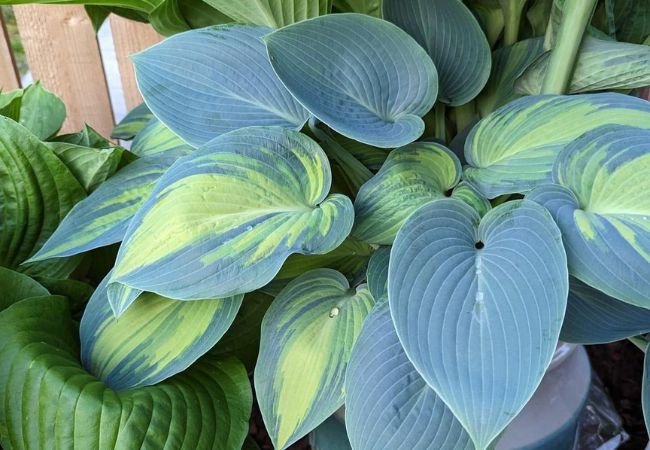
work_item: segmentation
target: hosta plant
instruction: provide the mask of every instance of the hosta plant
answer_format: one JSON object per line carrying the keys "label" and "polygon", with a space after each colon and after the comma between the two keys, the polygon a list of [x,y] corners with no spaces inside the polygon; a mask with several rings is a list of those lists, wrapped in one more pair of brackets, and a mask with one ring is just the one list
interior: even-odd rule
{"label": "hosta plant", "polygon": [[[650,34],[650,12],[643,2],[439,0],[275,0],[185,2],[109,0],[92,3],[157,23],[164,17],[173,36],[131,58],[145,104],[133,111],[115,131],[115,138],[134,139],[120,170],[90,187],[42,239],[5,265],[17,270],[39,264],[60,267],[77,258],[98,259],[101,247],[108,262],[76,328],[67,301],[23,274],[7,271],[5,284],[22,286],[0,315],[5,346],[0,369],[0,439],[6,448],[194,448],[239,449],[243,446],[252,399],[245,368],[250,370],[262,417],[275,447],[283,450],[307,435],[318,449],[490,449],[537,390],[560,341],[594,344],[630,338],[645,351],[650,313],[650,105],[636,90],[650,85],[650,48],[642,44]],[[24,217],[32,206],[32,193],[4,210],[7,249],[13,249],[28,236]],[[190,5],[204,9],[198,30],[185,14]],[[20,151],[28,131],[13,122]],[[345,404],[345,429],[334,414]]]}

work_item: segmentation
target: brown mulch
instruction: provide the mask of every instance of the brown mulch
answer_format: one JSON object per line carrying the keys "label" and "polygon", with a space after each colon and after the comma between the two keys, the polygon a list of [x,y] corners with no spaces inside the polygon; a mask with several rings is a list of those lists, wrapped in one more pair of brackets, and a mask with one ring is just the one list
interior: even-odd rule
{"label": "brown mulch", "polygon": [[[643,370],[643,353],[627,340],[611,344],[592,346],[587,347],[594,371],[598,374],[606,388],[624,422],[624,427],[631,439],[619,449],[623,450],[643,450],[648,442],[648,436],[645,428],[641,404],[641,381]],[[266,431],[256,402],[255,401],[251,423],[250,434],[259,445],[262,450],[274,450]],[[290,447],[290,450],[310,450],[310,446],[306,438]]]}

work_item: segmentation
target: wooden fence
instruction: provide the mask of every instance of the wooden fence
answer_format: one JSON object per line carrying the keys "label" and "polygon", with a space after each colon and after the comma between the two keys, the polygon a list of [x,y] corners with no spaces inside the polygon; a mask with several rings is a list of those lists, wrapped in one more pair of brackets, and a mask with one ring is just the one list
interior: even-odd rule
{"label": "wooden fence", "polygon": [[[91,23],[82,6],[72,5],[22,5],[13,7],[27,62],[34,80],[41,80],[46,88],[62,98],[68,110],[68,117],[62,132],[75,132],[87,123],[104,135],[109,135],[115,122],[107,80],[99,44]],[[110,22],[126,107],[130,110],[141,102],[135,81],[133,68],[128,56],[152,45],[161,39],[149,25],[134,22],[111,15]],[[20,79],[12,53],[6,28],[0,15],[0,90],[5,91],[20,87]]]}

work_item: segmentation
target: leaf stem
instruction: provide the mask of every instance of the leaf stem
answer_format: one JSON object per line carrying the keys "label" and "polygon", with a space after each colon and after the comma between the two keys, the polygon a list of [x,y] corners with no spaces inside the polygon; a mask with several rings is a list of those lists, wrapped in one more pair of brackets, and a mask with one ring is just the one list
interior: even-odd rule
{"label": "leaf stem", "polygon": [[460,133],[473,122],[476,116],[476,104],[473,100],[465,104],[455,107],[453,111],[456,123],[457,132]]}
{"label": "leaf stem", "polygon": [[512,45],[518,41],[521,19],[524,6],[527,1],[515,0],[509,0],[505,1],[501,1],[505,22],[504,23],[504,35],[503,42],[504,46],[508,46]]}
{"label": "leaf stem", "polygon": [[583,36],[597,5],[597,0],[582,0],[578,1],[565,1],[562,17],[550,58],[548,67],[542,88],[542,94],[564,94],[568,89]]}

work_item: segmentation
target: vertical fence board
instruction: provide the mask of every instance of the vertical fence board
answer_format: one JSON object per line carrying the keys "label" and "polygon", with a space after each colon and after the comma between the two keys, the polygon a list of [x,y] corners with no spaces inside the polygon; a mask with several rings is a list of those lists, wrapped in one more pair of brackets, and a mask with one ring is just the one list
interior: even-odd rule
{"label": "vertical fence board", "polygon": [[20,35],[25,49],[27,62],[35,80],[41,80],[46,87],[61,97],[66,104],[68,117],[62,132],[74,132],[82,128],[83,124],[87,123],[104,135],[110,135],[114,120],[101,58],[94,30],[82,6],[72,5],[22,5],[14,7]]}
{"label": "vertical fence board", "polygon": [[118,16],[112,15],[110,20],[118,63],[127,107],[129,110],[137,106],[143,101],[137,88],[133,66],[129,58],[129,56],[153,45],[160,41],[162,37],[154,31],[150,25],[136,22],[125,19]]}
{"label": "vertical fence board", "polygon": [[10,45],[8,35],[3,20],[2,15],[0,11],[0,91],[12,90],[20,87],[19,79]]}

